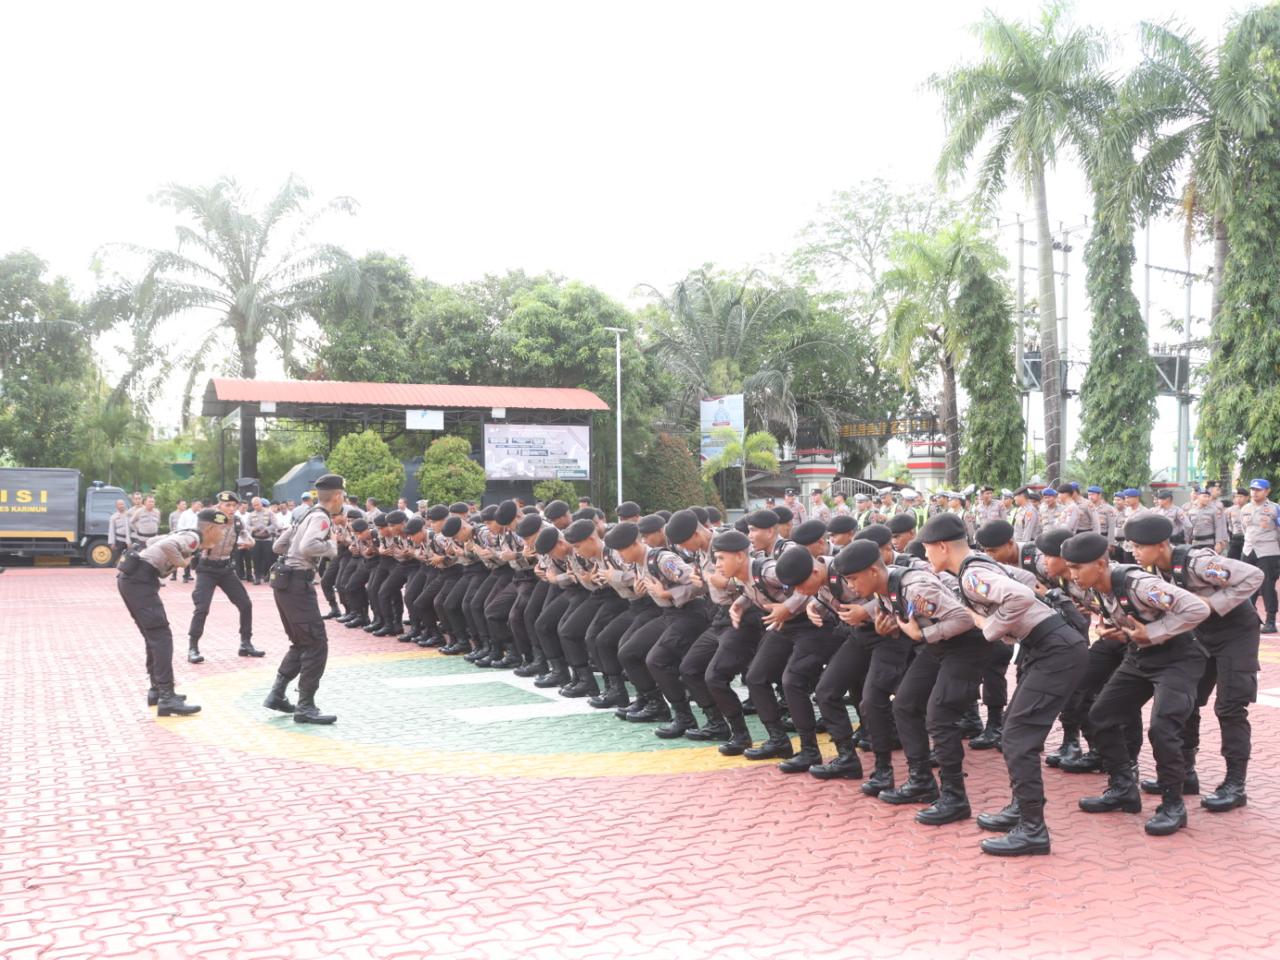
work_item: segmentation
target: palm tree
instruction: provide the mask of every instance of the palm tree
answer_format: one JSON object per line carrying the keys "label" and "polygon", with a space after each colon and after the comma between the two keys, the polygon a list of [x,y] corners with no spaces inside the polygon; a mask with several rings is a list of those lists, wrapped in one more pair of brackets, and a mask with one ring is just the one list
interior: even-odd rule
{"label": "palm tree", "polygon": [[[173,250],[134,249],[148,261],[140,282],[101,291],[99,308],[127,312],[137,338],[141,335],[153,345],[157,325],[174,315],[212,315],[214,321],[185,339],[196,346],[183,358],[188,368],[187,394],[217,355],[239,376],[255,378],[259,347],[266,338],[274,342],[289,367],[292,363],[298,321],[330,284],[354,284],[359,273],[350,257],[338,247],[307,241],[308,233],[321,216],[332,211],[353,212],[354,202],[340,197],[314,210],[307,209],[311,191],[292,175],[266,204],[255,211],[252,198],[234,179],[225,177],[208,187],[171,184],[159,191],[155,199],[180,215]],[[240,476],[257,476],[257,449],[253,410],[241,410]]]}
{"label": "palm tree", "polygon": [[749,467],[772,471],[777,469],[778,461],[775,452],[778,441],[767,431],[758,431],[742,436],[730,428],[721,427],[712,431],[713,440],[724,445],[720,453],[704,462],[702,469],[702,477],[708,481],[723,470],[739,467],[741,476],[742,505],[745,510],[749,502],[746,474]]}
{"label": "palm tree", "polygon": [[1053,255],[1045,177],[1065,147],[1083,148],[1090,141],[1086,122],[1096,108],[1099,80],[1096,73],[1104,53],[1103,37],[1094,29],[1065,27],[1062,6],[1055,3],[1045,6],[1037,23],[1011,22],[988,12],[975,29],[985,55],[977,64],[959,67],[931,78],[930,85],[941,97],[949,128],[938,166],[940,178],[962,171],[983,143],[990,141],[978,169],[977,195],[988,203],[1003,190],[1007,173],[1012,173],[1033,199],[1036,211],[1040,330],[1047,466],[1049,479],[1059,478],[1062,464],[1061,427],[1063,393],[1059,363]]}
{"label": "palm tree", "polygon": [[970,221],[958,221],[932,234],[900,234],[890,251],[891,268],[882,276],[882,294],[890,312],[883,339],[887,355],[906,385],[919,371],[920,366],[930,360],[936,361],[942,382],[941,418],[946,438],[947,484],[958,484],[960,457],[960,430],[957,396],[957,372],[966,357],[968,333],[965,320],[956,310],[957,300],[967,279],[977,273],[990,275],[1002,268],[1005,262],[995,247]]}

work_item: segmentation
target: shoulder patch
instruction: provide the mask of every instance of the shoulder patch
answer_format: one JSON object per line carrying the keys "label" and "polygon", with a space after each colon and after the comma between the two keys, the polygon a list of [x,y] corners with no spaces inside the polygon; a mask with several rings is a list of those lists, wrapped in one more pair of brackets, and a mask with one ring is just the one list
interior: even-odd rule
{"label": "shoulder patch", "polygon": [[320,522],[319,527],[321,531],[326,531],[329,529],[330,525],[329,521],[326,519],[322,519]]}
{"label": "shoulder patch", "polygon": [[1145,598],[1151,605],[1163,610],[1167,610],[1171,608],[1173,604],[1173,595],[1167,591],[1158,586],[1153,586],[1146,591]]}
{"label": "shoulder patch", "polygon": [[1210,558],[1203,563],[1197,572],[1206,580],[1216,581],[1224,584],[1230,581],[1231,575],[1229,570],[1218,559]]}
{"label": "shoulder patch", "polygon": [[968,571],[964,577],[964,583],[965,589],[984,598],[990,594],[991,586],[988,581],[975,571]]}

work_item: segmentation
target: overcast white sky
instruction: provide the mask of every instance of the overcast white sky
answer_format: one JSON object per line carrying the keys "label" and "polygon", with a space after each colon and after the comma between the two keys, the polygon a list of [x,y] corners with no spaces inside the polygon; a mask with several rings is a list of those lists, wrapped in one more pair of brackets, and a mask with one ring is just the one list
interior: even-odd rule
{"label": "overcast white sky", "polygon": [[[227,172],[267,193],[294,171],[323,199],[345,193],[360,202],[360,214],[335,226],[335,238],[357,254],[374,248],[405,255],[423,275],[448,283],[517,267],[583,279],[626,301],[638,283],[669,284],[703,261],[738,267],[787,255],[799,229],[832,192],[877,174],[908,184],[930,180],[943,131],[936,101],[922,86],[925,77],[977,52],[967,27],[989,6],[1006,15],[1033,15],[1029,2],[820,3],[660,2],[637,3],[417,3],[13,4],[4,8],[0,84],[6,92],[6,148],[0,156],[0,252],[30,247],[86,294],[95,283],[88,267],[95,248],[112,241],[166,244],[172,222],[146,199],[161,183],[202,183]],[[1171,16],[1169,2],[1085,0],[1073,8],[1076,22],[1096,24],[1117,36],[1117,61],[1132,56],[1137,21]],[[1078,225],[1091,208],[1079,176],[1067,167],[1051,183],[1051,218]],[[1215,41],[1238,2],[1175,0],[1171,11]],[[1086,358],[1088,329],[1079,244],[1076,248],[1070,298],[1072,355]],[[1180,228],[1157,229],[1152,260],[1181,266]],[[1153,466],[1171,465],[1174,421],[1170,404],[1157,432]],[[1154,311],[1183,311],[1181,286],[1153,282]],[[1030,207],[1015,191],[1007,197],[1004,220]],[[1196,292],[1194,313],[1207,312],[1208,288]]]}

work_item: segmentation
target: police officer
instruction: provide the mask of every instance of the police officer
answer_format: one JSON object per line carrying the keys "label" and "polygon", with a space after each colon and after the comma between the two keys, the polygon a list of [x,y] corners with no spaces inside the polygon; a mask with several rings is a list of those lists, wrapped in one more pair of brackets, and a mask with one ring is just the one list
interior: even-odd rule
{"label": "police officer", "polygon": [[1033,542],[1040,532],[1040,512],[1036,503],[1032,501],[1032,492],[1026,486],[1015,491],[1014,498],[1016,509],[1013,514],[1014,540],[1019,543]]}
{"label": "police officer", "polygon": [[[332,518],[344,509],[344,479],[337,474],[326,474],[316,481],[319,504],[311,508],[274,542],[274,552],[281,558],[273,569],[271,583],[276,605],[291,645],[280,664],[275,682],[264,704],[267,708],[292,714],[296,723],[333,724],[337,716],[320,713],[314,699],[327,662],[328,640],[315,592],[316,569],[321,560],[337,553],[332,538]],[[296,708],[286,697],[288,684],[298,678],[298,701]]]}
{"label": "police officer", "polygon": [[187,715],[199,712],[200,706],[185,703],[186,697],[175,693],[172,663],[172,635],[163,602],[159,598],[160,579],[179,567],[185,567],[197,549],[210,547],[220,539],[230,518],[221,511],[206,509],[199,514],[199,531],[181,531],[156,538],[138,553],[130,553],[121,561],[117,577],[117,589],[145,641],[147,670],[149,676],[148,705],[156,705],[158,716]]}
{"label": "police officer", "polygon": [[132,531],[135,539],[145,545],[153,538],[159,535],[161,520],[161,516],[153,496],[149,496],[144,499],[143,505],[134,512],[132,518]]}
{"label": "police officer", "polygon": [[121,499],[116,501],[116,510],[110,517],[108,521],[108,544],[113,552],[113,563],[118,563],[120,559],[133,545],[133,536],[130,523],[130,518],[125,501]]}
{"label": "police officer", "polygon": [[248,531],[251,542],[251,553],[247,559],[251,562],[253,584],[258,585],[267,580],[274,556],[272,550],[272,545],[276,531],[274,516],[266,507],[260,498],[254,497],[252,501],[252,509],[245,515],[244,524]]}
{"label": "police officer", "polygon": [[1231,559],[1242,559],[1243,555],[1244,531],[1244,526],[1241,512],[1244,505],[1248,502],[1250,495],[1247,488],[1241,487],[1236,489],[1233,499],[1233,504],[1225,510],[1229,541],[1227,556]]}
{"label": "police officer", "polygon": [[218,495],[218,510],[228,518],[228,522],[220,525],[221,537],[212,545],[204,548],[196,573],[196,583],[192,596],[194,608],[189,628],[189,647],[187,657],[189,663],[196,664],[204,661],[199,644],[215,590],[219,588],[238,610],[240,643],[238,655],[244,657],[262,657],[266,652],[252,646],[252,603],[244,586],[233,570],[234,551],[249,539],[240,517],[234,512],[240,500],[233,491],[224,491]]}
{"label": "police officer", "polygon": [[1206,487],[1195,490],[1192,501],[1183,508],[1184,527],[1189,531],[1189,541],[1193,546],[1206,547],[1220,554],[1225,551],[1228,539],[1225,513],[1220,504],[1213,500],[1210,490]]}
{"label": "police officer", "polygon": [[1114,506],[1106,501],[1101,486],[1091,485],[1087,489],[1087,498],[1097,522],[1097,527],[1095,531],[1107,539],[1109,543],[1114,543],[1117,523],[1116,510]]}
{"label": "police officer", "polygon": [[[1227,767],[1226,779],[1211,796],[1201,799],[1201,806],[1215,813],[1246,805],[1245,780],[1251,749],[1251,732],[1247,706],[1256,700],[1259,640],[1259,624],[1253,598],[1263,578],[1260,568],[1219,556],[1209,547],[1172,547],[1172,526],[1165,518],[1145,514],[1129,523],[1129,538],[1139,563],[1205,600],[1213,612],[1195,628],[1195,636],[1210,655],[1197,691],[1196,706],[1183,729],[1183,748],[1185,760],[1184,792],[1199,793],[1194,764],[1200,737],[1200,708],[1206,704],[1210,693],[1217,687],[1215,706],[1221,732],[1222,751]],[[1159,784],[1146,780],[1141,785],[1146,792],[1159,792]]]}
{"label": "police officer", "polygon": [[1260,590],[1264,605],[1266,620],[1262,628],[1263,632],[1275,634],[1277,609],[1276,580],[1280,570],[1280,506],[1269,500],[1269,480],[1258,478],[1250,482],[1250,501],[1241,508],[1240,519],[1244,529],[1243,558],[1263,571],[1263,579]]}
{"label": "police officer", "polygon": [[1155,493],[1156,503],[1149,512],[1167,517],[1172,523],[1174,530],[1172,542],[1176,545],[1189,542],[1190,529],[1182,510],[1173,504],[1173,492],[1168,489],[1161,489]]}

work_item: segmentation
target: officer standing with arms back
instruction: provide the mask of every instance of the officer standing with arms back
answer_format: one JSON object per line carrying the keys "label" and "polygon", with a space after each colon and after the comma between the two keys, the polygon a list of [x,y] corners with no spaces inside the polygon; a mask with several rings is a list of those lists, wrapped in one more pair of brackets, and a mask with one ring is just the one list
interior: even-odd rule
{"label": "officer standing with arms back", "polygon": [[1240,521],[1244,529],[1243,559],[1264,571],[1260,592],[1264,603],[1266,621],[1261,629],[1265,633],[1275,633],[1277,610],[1276,579],[1280,569],[1280,532],[1277,525],[1280,520],[1280,506],[1269,500],[1270,482],[1260,478],[1250,482],[1250,501],[1241,508]]}
{"label": "officer standing with arms back", "polygon": [[[316,570],[321,560],[336,556],[336,545],[332,536],[332,517],[344,511],[345,480],[337,474],[326,474],[317,480],[316,488],[319,505],[312,507],[275,541],[274,550],[281,558],[273,569],[270,582],[278,609],[291,645],[279,667],[276,680],[264,704],[267,708],[292,714],[296,723],[333,724],[337,717],[319,712],[314,699],[327,661],[328,641],[315,590]],[[287,685],[296,677],[299,681],[297,708],[286,697]]]}

